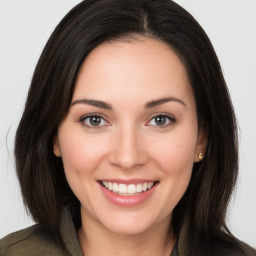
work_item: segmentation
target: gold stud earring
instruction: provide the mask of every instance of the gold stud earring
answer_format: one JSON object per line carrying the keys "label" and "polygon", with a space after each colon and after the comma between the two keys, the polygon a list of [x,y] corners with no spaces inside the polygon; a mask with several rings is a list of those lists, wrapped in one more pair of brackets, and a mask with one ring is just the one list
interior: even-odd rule
{"label": "gold stud earring", "polygon": [[198,159],[201,160],[203,159],[203,153],[200,152],[198,155]]}

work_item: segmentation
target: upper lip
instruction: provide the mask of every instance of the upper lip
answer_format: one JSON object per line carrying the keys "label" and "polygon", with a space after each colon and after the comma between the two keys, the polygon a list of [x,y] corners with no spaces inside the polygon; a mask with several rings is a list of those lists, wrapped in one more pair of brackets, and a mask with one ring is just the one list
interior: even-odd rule
{"label": "upper lip", "polygon": [[102,179],[97,181],[102,181],[115,183],[124,184],[134,184],[145,183],[158,182],[158,180],[144,179]]}

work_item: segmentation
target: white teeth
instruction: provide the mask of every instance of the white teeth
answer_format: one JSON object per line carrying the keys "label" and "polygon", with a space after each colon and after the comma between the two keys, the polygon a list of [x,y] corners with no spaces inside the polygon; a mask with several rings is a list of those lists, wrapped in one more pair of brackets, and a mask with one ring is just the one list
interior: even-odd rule
{"label": "white teeth", "polygon": [[119,184],[119,193],[125,194],[126,192],[127,194],[127,186],[124,184]]}
{"label": "white teeth", "polygon": [[109,190],[112,191],[117,194],[126,195],[134,195],[139,193],[144,192],[152,188],[154,184],[154,182],[145,183],[131,184],[128,185],[124,184],[113,183],[111,182],[102,181],[101,184]]}
{"label": "white teeth", "polygon": [[148,183],[147,187],[148,189],[152,188],[153,184],[153,182],[149,183]]}
{"label": "white teeth", "polygon": [[146,191],[148,186],[148,184],[147,183],[143,183],[142,188],[143,191]]}
{"label": "white teeth", "polygon": [[110,191],[113,189],[113,186],[111,182],[109,182],[108,181],[107,186]]}
{"label": "white teeth", "polygon": [[137,184],[136,191],[138,193],[142,192],[142,184]]}
{"label": "white teeth", "polygon": [[136,186],[133,184],[129,184],[131,185],[128,185],[127,189],[127,193],[130,194],[134,194],[136,191]]}
{"label": "white teeth", "polygon": [[[113,183],[113,192],[119,192],[119,187],[117,183]],[[105,187],[106,187],[106,186],[105,185]]]}

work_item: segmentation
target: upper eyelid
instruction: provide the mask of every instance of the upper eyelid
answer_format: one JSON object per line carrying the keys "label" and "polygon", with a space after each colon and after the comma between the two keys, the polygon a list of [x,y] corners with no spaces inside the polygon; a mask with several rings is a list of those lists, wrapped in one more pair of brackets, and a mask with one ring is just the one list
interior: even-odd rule
{"label": "upper eyelid", "polygon": [[[147,119],[151,119],[150,120],[155,117],[160,116],[166,116],[172,119],[176,119],[173,115],[161,112],[157,113],[155,113],[148,116]],[[105,121],[106,119],[106,117],[102,114],[96,112],[94,113],[95,112],[87,114],[86,114],[80,117],[80,119],[86,118],[92,116],[98,116],[104,119]]]}
{"label": "upper eyelid", "polygon": [[91,113],[83,115],[79,118],[79,120],[83,120],[89,117],[96,116],[102,118],[107,122],[109,122],[105,119],[107,118],[103,115],[98,113]]}
{"label": "upper eyelid", "polygon": [[[147,121],[145,125],[149,127],[160,129],[163,129],[168,127],[176,123],[176,118],[174,116],[166,114],[157,114],[153,116],[148,120],[150,121]],[[159,116],[164,116],[170,119],[170,121],[169,119],[170,123],[163,125],[151,125],[149,124],[152,120],[153,119]]]}
{"label": "upper eyelid", "polygon": [[173,115],[165,113],[163,113],[159,112],[161,113],[156,113],[152,115],[151,115],[148,117],[149,121],[156,117],[161,116],[165,116],[176,121],[176,119]]}
{"label": "upper eyelid", "polygon": [[[106,127],[111,125],[101,114],[97,114],[93,113],[95,114],[90,113],[90,114],[83,115],[83,116],[79,118],[78,122],[82,124],[85,127],[89,129],[94,130],[106,128]],[[85,121],[87,118],[93,117],[94,116],[99,117],[103,119],[103,120],[108,124],[104,125],[95,126],[87,124]]]}
{"label": "upper eyelid", "polygon": [[[87,114],[82,116],[77,120],[82,123],[83,122],[88,118],[96,116],[97,117],[99,117],[103,119],[106,123],[110,124],[109,121],[107,121],[105,117],[102,115],[98,113],[89,113],[91,114]],[[102,126],[97,126],[100,127]],[[88,124],[87,126],[89,126]]]}
{"label": "upper eyelid", "polygon": [[[173,115],[161,112],[157,113],[155,113],[147,117],[147,119],[146,123],[149,123],[152,119],[157,117],[160,116],[165,116],[171,120],[171,122],[176,122],[176,118]],[[84,115],[79,118],[79,122],[81,122],[85,120],[85,119],[90,117],[92,116],[96,116],[101,118],[105,120],[104,121],[108,123],[109,125],[110,123],[105,116],[99,113],[89,113]]]}

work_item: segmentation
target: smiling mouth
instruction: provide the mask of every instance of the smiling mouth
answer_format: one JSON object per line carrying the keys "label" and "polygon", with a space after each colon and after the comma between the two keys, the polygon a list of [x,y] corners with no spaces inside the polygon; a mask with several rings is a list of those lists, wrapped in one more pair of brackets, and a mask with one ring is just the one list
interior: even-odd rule
{"label": "smiling mouth", "polygon": [[138,195],[147,191],[151,189],[158,183],[160,183],[158,181],[154,182],[146,182],[134,184],[125,184],[107,181],[100,181],[100,184],[107,189],[112,192],[118,195],[125,196],[133,196]]}

